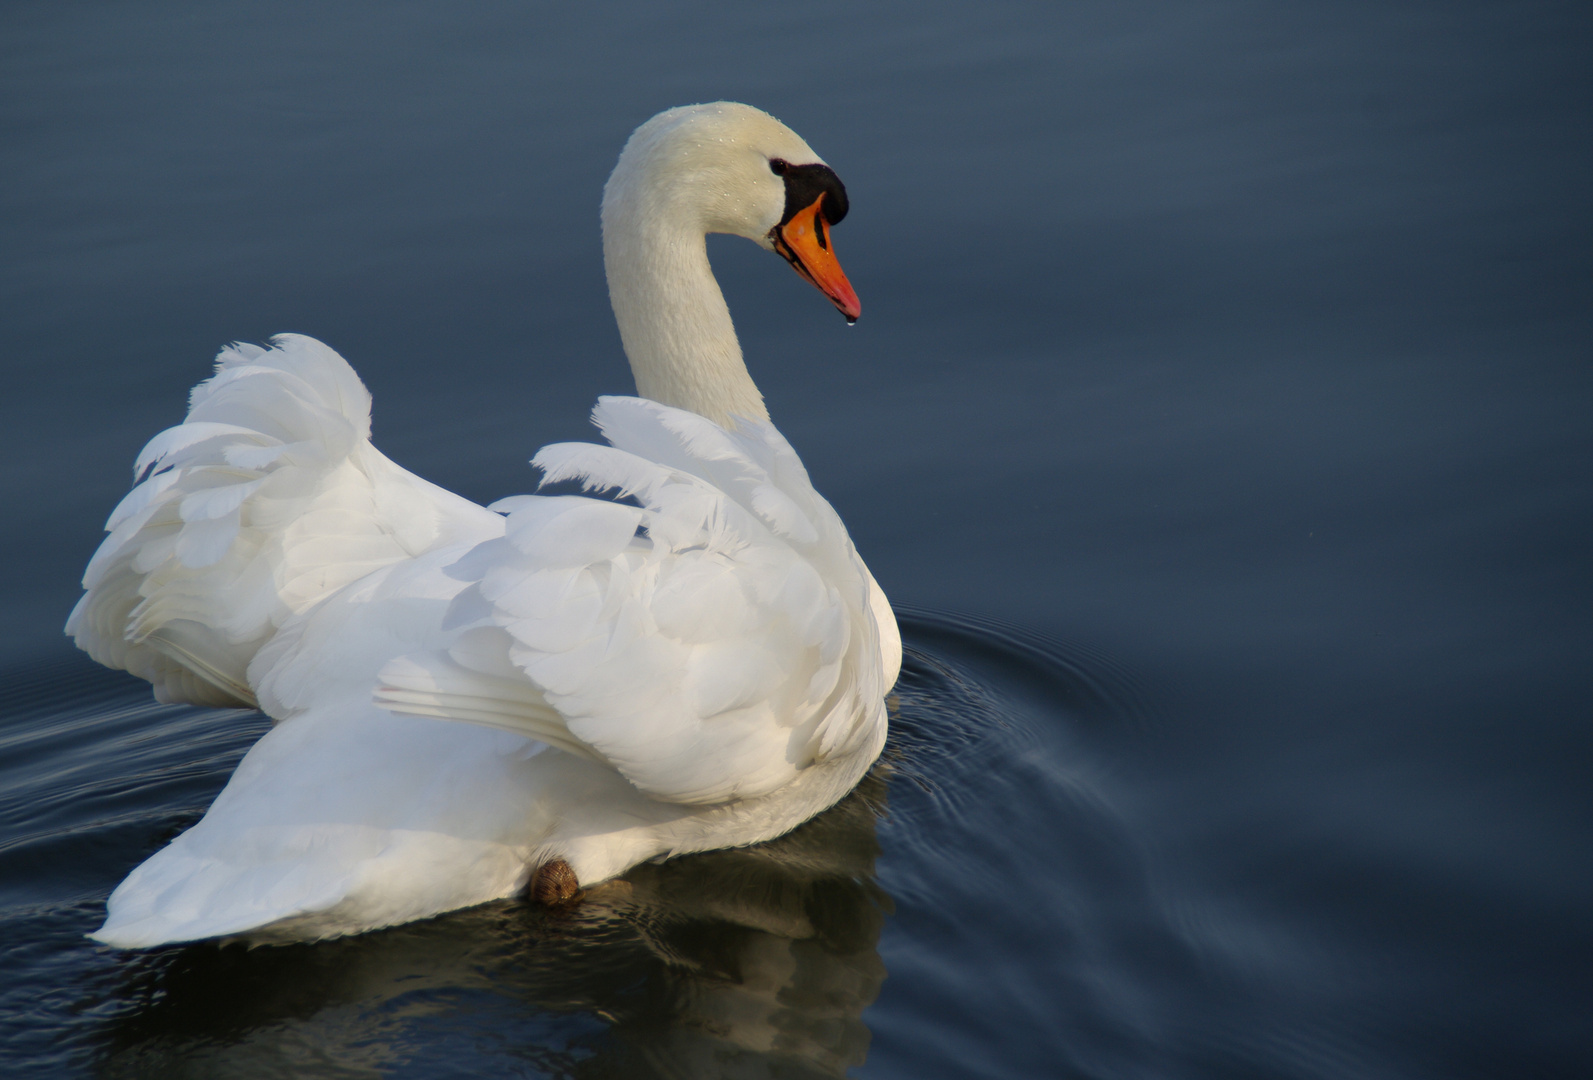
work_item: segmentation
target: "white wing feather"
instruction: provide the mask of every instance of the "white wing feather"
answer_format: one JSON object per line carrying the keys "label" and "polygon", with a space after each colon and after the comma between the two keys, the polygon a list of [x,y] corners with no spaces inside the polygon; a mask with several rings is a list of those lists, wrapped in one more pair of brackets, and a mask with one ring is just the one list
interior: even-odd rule
{"label": "white wing feather", "polygon": [[635,398],[602,398],[593,418],[613,445],[559,444],[543,448],[535,460],[549,482],[574,480],[633,499],[639,506],[579,496],[522,496],[494,505],[509,512],[505,535],[479,545],[448,570],[467,585],[452,603],[448,624],[466,630],[448,651],[403,657],[382,669],[376,701],[391,710],[505,727],[610,764],[643,792],[660,800],[697,805],[760,797],[780,789],[809,766],[865,744],[881,729],[886,686],[872,594],[876,589],[833,509],[815,492],[795,454],[770,424],[747,422],[732,432],[694,414]]}
{"label": "white wing feather", "polygon": [[67,631],[96,661],[146,678],[161,701],[254,706],[257,700],[248,676],[249,662],[287,619],[370,572],[446,544],[489,537],[501,530],[501,518],[400,469],[370,445],[370,395],[348,364],[332,349],[306,336],[280,335],[269,348],[240,344],[221,350],[215,376],[194,389],[186,421],[152,438],[134,465],[138,483],[106,522],[109,534],[85,572],[85,593],[68,620]]}

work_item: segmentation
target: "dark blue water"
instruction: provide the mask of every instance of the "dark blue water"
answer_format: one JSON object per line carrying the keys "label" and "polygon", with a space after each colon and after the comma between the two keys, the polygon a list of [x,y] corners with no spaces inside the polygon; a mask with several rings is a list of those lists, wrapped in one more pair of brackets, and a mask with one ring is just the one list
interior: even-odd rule
{"label": "dark blue water", "polygon": [[[672,5],[14,2],[0,14],[0,288],[7,347],[0,407],[0,556],[8,566],[0,647],[0,1072],[52,1076],[1572,1077],[1593,1073],[1593,798],[1593,77],[1593,14],[1582,4],[1212,3]],[[853,208],[835,242],[865,310],[853,329],[776,260],[737,240],[710,244],[755,378],[904,619],[909,655],[885,759],[844,805],[773,845],[644,867],[562,919],[506,902],[348,941],[257,950],[209,945],[124,955],[85,942],[117,880],[203,811],[266,721],[259,715],[156,706],[131,678],[97,670],[59,636],[81,572],[145,438],[176,420],[219,343],[290,330],[318,335],[348,356],[375,394],[376,443],[407,468],[481,501],[529,488],[538,445],[582,436],[594,396],[630,388],[603,286],[595,207],[628,131],[664,106],[719,97],[756,103],[799,130],[846,181]]]}

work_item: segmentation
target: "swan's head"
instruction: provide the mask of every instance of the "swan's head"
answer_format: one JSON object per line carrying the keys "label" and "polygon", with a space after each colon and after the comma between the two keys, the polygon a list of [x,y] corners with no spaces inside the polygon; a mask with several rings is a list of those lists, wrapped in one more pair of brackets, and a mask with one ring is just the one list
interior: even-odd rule
{"label": "swan's head", "polygon": [[605,188],[603,211],[605,234],[646,222],[661,228],[741,235],[784,257],[801,276],[820,289],[851,322],[860,314],[860,302],[830,247],[830,228],[845,216],[848,206],[845,189],[837,176],[795,132],[761,110],[731,101],[679,107],[657,115],[634,132]]}

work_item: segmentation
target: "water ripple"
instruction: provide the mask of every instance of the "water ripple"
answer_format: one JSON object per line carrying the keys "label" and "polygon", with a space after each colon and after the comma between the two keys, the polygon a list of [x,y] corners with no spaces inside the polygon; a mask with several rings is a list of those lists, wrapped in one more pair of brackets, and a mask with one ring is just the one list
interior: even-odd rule
{"label": "water ripple", "polygon": [[1301,1016],[1241,1030],[1223,1022],[1237,1000],[1307,964],[1242,913],[1206,902],[1167,872],[1136,813],[1132,777],[1114,751],[1122,734],[1156,731],[1147,684],[1098,651],[981,618],[903,610],[905,660],[884,755],[855,793],[815,820],[771,843],[638,867],[562,917],[507,901],[343,941],[259,949],[205,944],[126,955],[86,943],[109,890],[129,866],[196,819],[267,722],[257,714],[153,705],[143,687],[71,662],[9,684],[1,762],[0,934],[17,943],[0,966],[0,1057],[15,1070],[106,1076],[446,1076],[500,1072],[589,1077],[841,1077],[866,1064],[868,1075],[1324,1076],[1375,1064],[1344,1032]]}

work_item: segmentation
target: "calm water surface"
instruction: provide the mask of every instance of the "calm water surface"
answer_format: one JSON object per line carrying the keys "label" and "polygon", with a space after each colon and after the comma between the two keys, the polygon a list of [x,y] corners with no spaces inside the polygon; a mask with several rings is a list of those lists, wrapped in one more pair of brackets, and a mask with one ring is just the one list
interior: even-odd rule
{"label": "calm water surface", "polygon": [[[807,6],[434,4],[17,3],[0,15],[0,288],[8,340],[0,420],[0,551],[10,567],[0,657],[0,1072],[24,1076],[1123,1077],[1567,1077],[1593,1074],[1593,805],[1587,794],[1593,715],[1593,16],[1584,4],[1019,3]],[[779,262],[737,240],[709,244],[769,407],[902,612],[908,655],[885,758],[847,802],[774,844],[641,867],[564,918],[504,902],[346,941],[259,950],[210,944],[125,955],[85,942],[121,876],[200,815],[268,721],[256,714],[157,706],[136,680],[94,668],[59,636],[81,572],[143,440],[176,420],[219,343],[291,330],[318,335],[349,357],[375,394],[376,442],[404,466],[480,501],[530,488],[537,446],[582,437],[593,398],[630,387],[603,289],[596,211],[601,185],[630,129],[666,105],[718,98],[748,100],[786,119],[839,171],[854,204],[835,241],[866,312],[850,330]]]}

